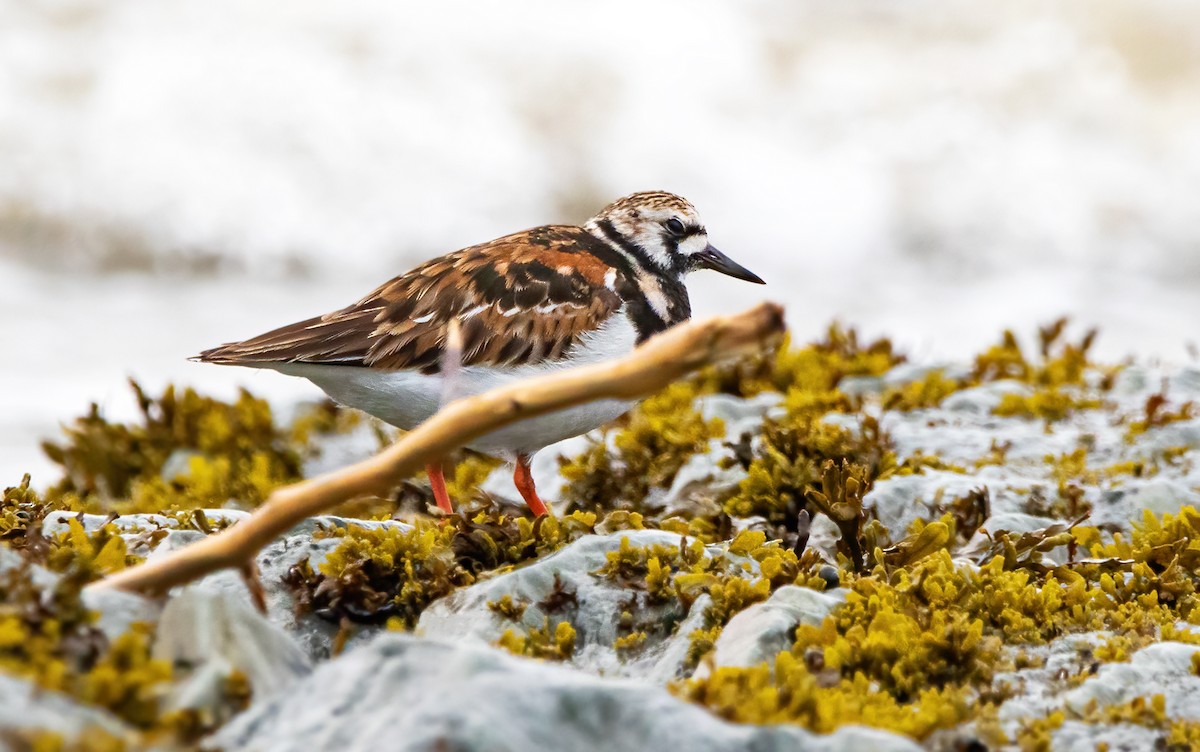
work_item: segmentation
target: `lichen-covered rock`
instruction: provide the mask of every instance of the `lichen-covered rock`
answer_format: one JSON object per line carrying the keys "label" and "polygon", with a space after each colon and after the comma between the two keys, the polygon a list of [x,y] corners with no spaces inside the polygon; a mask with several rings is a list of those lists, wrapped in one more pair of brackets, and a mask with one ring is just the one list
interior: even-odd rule
{"label": "lichen-covered rock", "polygon": [[846,752],[870,749],[879,752],[916,752],[920,748],[902,737],[859,727],[846,727],[829,736],[817,736],[792,726],[754,727],[728,724],[658,688],[631,681],[598,678],[555,665],[516,658],[484,646],[388,634],[323,666],[283,695],[256,705],[208,741],[227,752],[305,749],[336,749],[352,752],[386,748],[403,752],[432,752],[446,748],[466,752],[524,752],[531,750],[638,752],[668,743],[671,748],[708,752],[751,750]]}

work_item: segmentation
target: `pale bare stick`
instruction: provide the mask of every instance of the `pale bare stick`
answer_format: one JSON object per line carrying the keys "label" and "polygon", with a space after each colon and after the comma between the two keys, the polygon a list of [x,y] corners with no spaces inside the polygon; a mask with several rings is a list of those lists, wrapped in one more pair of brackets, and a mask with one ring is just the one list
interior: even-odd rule
{"label": "pale bare stick", "polygon": [[264,546],[305,519],[358,496],[387,494],[401,478],[476,438],[515,422],[597,399],[634,399],[647,395],[704,366],[761,349],[773,342],[784,330],[782,307],[765,303],[740,314],[691,322],[659,334],[623,358],[522,381],[475,396],[455,401],[376,456],[322,476],[277,489],[252,516],[227,529],[170,554],[114,574],[88,586],[92,589],[113,588],[156,595],[218,570],[246,565]]}

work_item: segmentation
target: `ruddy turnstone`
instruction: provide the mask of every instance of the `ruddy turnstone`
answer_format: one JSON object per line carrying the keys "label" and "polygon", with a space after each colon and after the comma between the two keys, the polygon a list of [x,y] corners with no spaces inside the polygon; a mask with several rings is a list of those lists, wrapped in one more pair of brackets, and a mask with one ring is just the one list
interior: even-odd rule
{"label": "ruddy turnstone", "polygon": [[[757,284],[764,281],[713,247],[694,207],[683,198],[666,192],[641,192],[614,201],[582,226],[552,225],[533,228],[435,258],[387,282],[347,308],[276,329],[253,338],[204,351],[194,359],[204,362],[265,368],[309,379],[337,402],[360,410],[408,431],[434,414],[445,400],[476,394],[512,381],[551,370],[600,361],[623,355],[651,336],[688,319],[691,308],[683,277],[695,269],[710,269]],[[591,430],[625,413],[631,402],[603,400],[515,424],[477,439],[469,448],[515,461],[514,484],[535,515],[546,514],[530,473],[530,456],[545,446]],[[426,467],[440,509],[452,512],[440,462]],[[456,321],[461,342],[454,367],[446,366],[447,334]]]}

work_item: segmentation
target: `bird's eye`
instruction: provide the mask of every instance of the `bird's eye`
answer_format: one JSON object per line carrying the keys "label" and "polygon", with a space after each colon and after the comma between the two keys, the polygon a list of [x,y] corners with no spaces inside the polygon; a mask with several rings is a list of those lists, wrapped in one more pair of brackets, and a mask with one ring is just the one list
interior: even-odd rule
{"label": "bird's eye", "polygon": [[665,225],[668,231],[675,235],[682,235],[685,230],[684,224],[677,218],[672,217],[666,221]]}

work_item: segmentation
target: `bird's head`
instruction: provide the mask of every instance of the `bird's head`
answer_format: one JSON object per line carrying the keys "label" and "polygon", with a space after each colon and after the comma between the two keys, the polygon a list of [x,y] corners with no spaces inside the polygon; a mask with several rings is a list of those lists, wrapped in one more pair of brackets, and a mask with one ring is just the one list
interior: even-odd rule
{"label": "bird's head", "polygon": [[712,269],[736,278],[765,285],[762,279],[721,252],[709,242],[707,232],[694,206],[682,197],[666,192],[643,192],[629,195],[608,205],[584,225],[586,229],[620,250],[640,266],[650,266],[678,277],[696,269]]}

